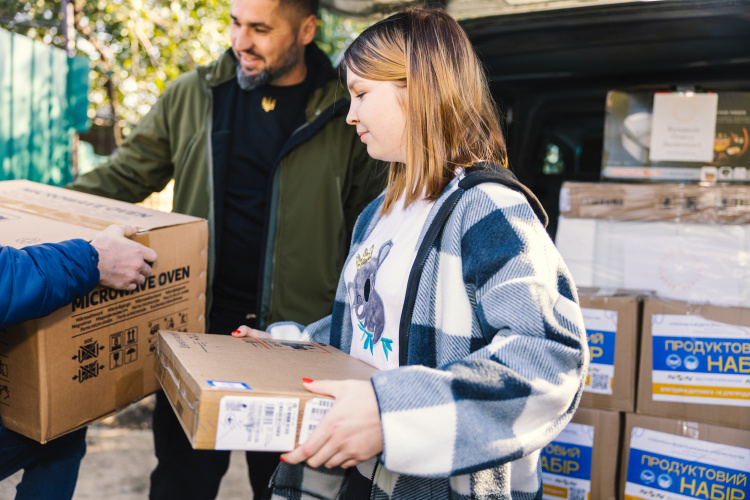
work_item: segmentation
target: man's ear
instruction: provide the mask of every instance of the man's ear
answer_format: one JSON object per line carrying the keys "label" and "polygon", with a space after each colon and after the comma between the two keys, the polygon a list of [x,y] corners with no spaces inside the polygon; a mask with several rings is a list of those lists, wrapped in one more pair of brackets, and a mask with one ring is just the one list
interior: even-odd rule
{"label": "man's ear", "polygon": [[302,21],[298,34],[298,37],[301,44],[306,45],[312,42],[315,38],[317,27],[317,17],[311,14],[306,18]]}

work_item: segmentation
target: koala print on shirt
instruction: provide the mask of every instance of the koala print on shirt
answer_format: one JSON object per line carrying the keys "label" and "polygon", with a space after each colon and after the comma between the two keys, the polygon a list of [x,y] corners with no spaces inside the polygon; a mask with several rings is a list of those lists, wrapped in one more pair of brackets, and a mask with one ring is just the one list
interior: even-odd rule
{"label": "koala print on shirt", "polygon": [[385,310],[383,302],[376,290],[376,279],[378,271],[393,245],[390,239],[380,247],[377,257],[373,256],[374,246],[364,250],[362,256],[356,255],[357,270],[353,282],[347,283],[347,288],[350,298],[353,312],[359,320],[359,328],[363,333],[361,338],[364,342],[364,350],[369,349],[371,354],[378,343],[382,344],[386,360],[391,349],[392,339],[381,338],[385,327]]}

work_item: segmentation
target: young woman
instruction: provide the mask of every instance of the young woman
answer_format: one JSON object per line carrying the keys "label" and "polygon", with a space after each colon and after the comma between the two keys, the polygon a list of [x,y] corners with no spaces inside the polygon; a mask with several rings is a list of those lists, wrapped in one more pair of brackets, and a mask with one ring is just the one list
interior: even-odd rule
{"label": "young woman", "polygon": [[[271,484],[278,497],[299,498],[300,491],[314,498],[452,499],[457,498],[541,498],[539,451],[567,424],[577,406],[588,362],[585,333],[574,285],[541,220],[547,218],[536,199],[507,171],[505,147],[495,109],[480,65],[465,34],[455,20],[440,10],[416,8],[392,16],[368,28],[347,50],[343,60],[352,101],[348,116],[373,158],[391,162],[387,190],[362,212],[355,228],[350,251],[341,276],[332,315],[305,328],[289,323],[271,325],[271,337],[327,342],[380,369],[369,381],[304,381],[308,391],[335,396],[336,403],[305,444],[284,455]],[[234,336],[269,336],[242,326]]]}

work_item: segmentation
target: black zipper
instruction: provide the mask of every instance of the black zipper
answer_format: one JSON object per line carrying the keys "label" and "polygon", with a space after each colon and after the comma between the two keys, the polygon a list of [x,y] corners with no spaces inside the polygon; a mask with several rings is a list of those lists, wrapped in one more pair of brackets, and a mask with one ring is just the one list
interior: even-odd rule
{"label": "black zipper", "polygon": [[[313,136],[335,117],[343,114],[342,110],[347,110],[348,100],[340,99],[324,110],[314,121],[299,127],[285,144],[277,158],[270,172],[269,177],[268,193],[272,193],[274,178],[282,159],[287,153]],[[263,329],[267,326],[266,322],[268,318],[264,317],[262,309],[263,305],[263,289],[266,266],[268,236],[272,196],[268,196],[266,200],[265,213],[261,244],[261,251],[256,311],[257,317],[255,323],[257,328]],[[271,309],[270,298],[269,299],[269,314]]]}

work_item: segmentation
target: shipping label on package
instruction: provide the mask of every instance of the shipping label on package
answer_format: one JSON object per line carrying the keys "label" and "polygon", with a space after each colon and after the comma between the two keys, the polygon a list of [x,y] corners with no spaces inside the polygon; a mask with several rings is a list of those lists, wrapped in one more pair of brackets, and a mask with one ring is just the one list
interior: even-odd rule
{"label": "shipping label on package", "polygon": [[334,403],[334,399],[320,398],[313,398],[305,403],[304,411],[299,438],[299,445],[304,444],[322,419],[332,407]]}
{"label": "shipping label on package", "polygon": [[594,436],[594,427],[570,422],[552,442],[542,449],[540,461],[542,469],[543,485],[543,499],[548,500],[558,500],[562,499],[575,500],[588,498],[591,492],[591,471]]}
{"label": "shipping label on package", "polygon": [[617,311],[597,309],[582,308],[584,323],[586,329],[590,355],[589,371],[584,389],[585,392],[612,395],[613,391],[614,370],[617,321],[618,315]]}
{"label": "shipping label on package", "polygon": [[708,320],[699,316],[687,315],[654,314],[651,321],[652,333],[652,400],[658,401],[750,407],[750,328]]}
{"label": "shipping label on package", "polygon": [[278,397],[236,396],[225,396],[221,398],[216,433],[215,449],[220,450],[286,451],[293,449],[296,435],[300,402],[299,398]]}
{"label": "shipping label on package", "polygon": [[631,432],[625,495],[626,500],[641,499],[646,500],[659,499],[663,500],[716,499],[748,499],[750,492],[748,477],[750,470],[750,450],[738,447],[708,442],[676,435],[635,427]]}

